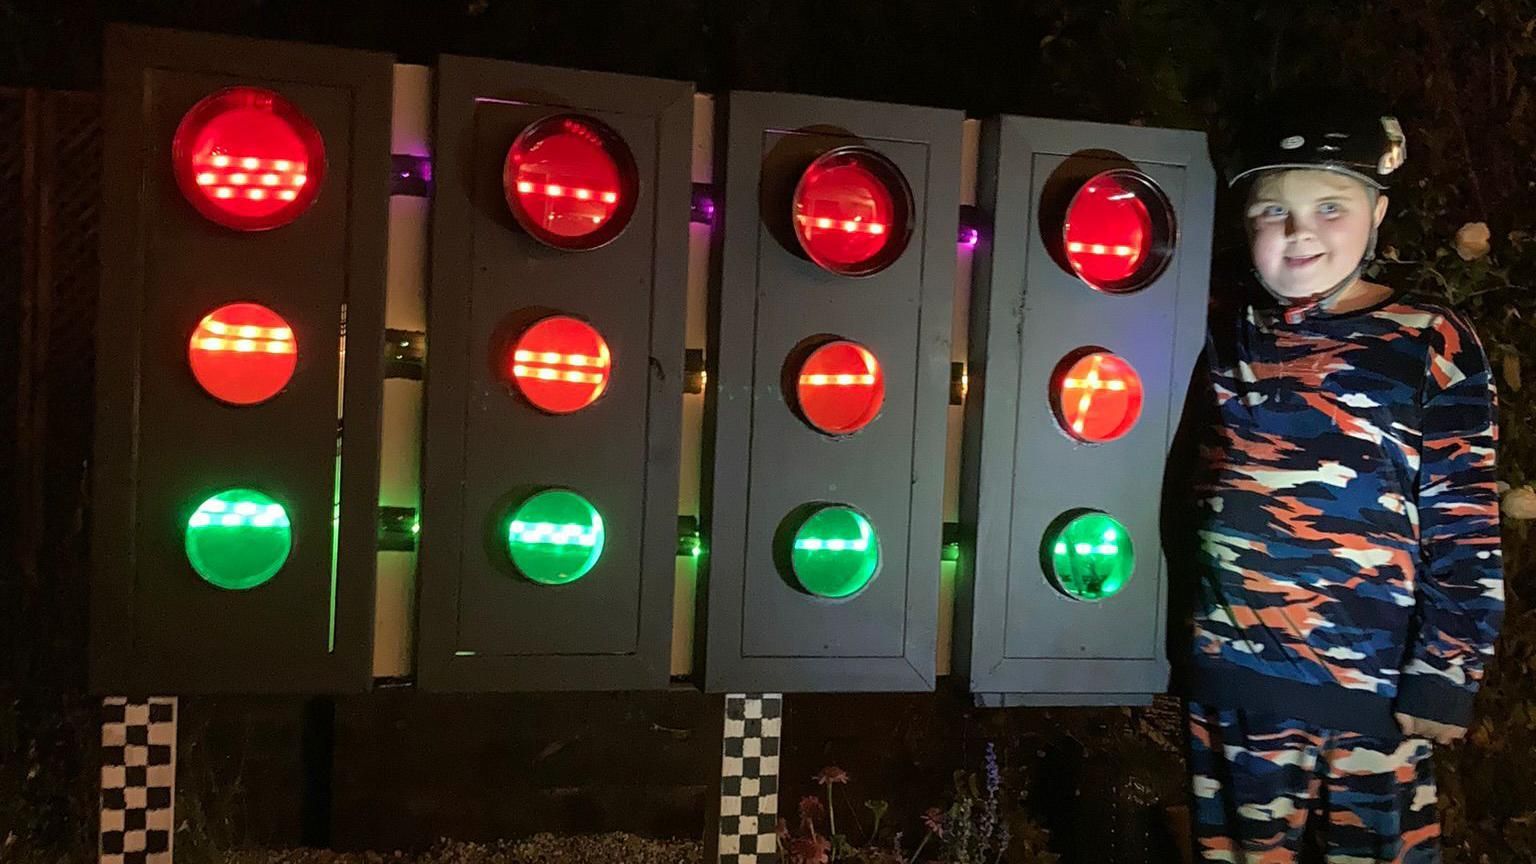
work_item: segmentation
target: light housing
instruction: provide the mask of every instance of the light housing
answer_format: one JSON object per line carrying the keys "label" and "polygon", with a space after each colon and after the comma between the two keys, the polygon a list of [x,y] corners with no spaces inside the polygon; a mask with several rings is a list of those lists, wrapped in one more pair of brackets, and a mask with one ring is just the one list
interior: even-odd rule
{"label": "light housing", "polygon": [[247,590],[265,584],[279,572],[288,559],[292,546],[292,532],[287,509],[274,499],[254,489],[233,487],[204,500],[188,519],[184,540],[185,553],[195,572],[209,584],[225,590]]}
{"label": "light housing", "polygon": [[788,372],[793,381],[795,408],[805,422],[821,433],[833,436],[849,435],[863,429],[877,418],[883,405],[885,390],[885,377],[879,361],[869,349],[859,343],[847,340],[834,340],[819,344],[797,363],[793,354]]}
{"label": "light housing", "polygon": [[533,495],[514,508],[502,525],[503,542],[513,564],[522,575],[537,584],[555,586],[572,583],[588,574],[601,558],[605,541],[604,521],[596,508],[582,495],[567,489],[547,489]]}
{"label": "light housing", "polygon": [[810,508],[793,531],[789,559],[794,578],[805,591],[815,596],[828,599],[840,599],[856,595],[871,583],[878,573],[880,561],[879,538],[869,519],[856,509],[843,505],[825,505]]}
{"label": "light housing", "polygon": [[900,170],[887,158],[865,147],[841,147],[829,151],[816,158],[800,176],[792,196],[793,234],[809,260],[829,271],[844,276],[867,276],[884,269],[899,258],[908,245],[913,228],[914,208],[911,190]]}
{"label": "light housing", "polygon": [[1161,275],[1172,256],[1177,234],[1173,210],[1165,194],[1151,178],[1137,170],[1118,168],[1098,173],[1079,186],[1067,207],[1062,226],[1061,242],[1064,259],[1073,272],[1089,286],[1107,293],[1129,293],[1145,287]]}
{"label": "light housing", "polygon": [[272,90],[236,85],[203,98],[184,115],[174,134],[171,151],[174,175],[182,194],[202,216],[220,225],[242,231],[270,230],[293,222],[313,204],[321,189],[326,165],[324,142],[316,127],[296,106]]}
{"label": "light housing", "polygon": [[597,119],[574,114],[558,114],[537,120],[518,134],[509,149],[503,166],[502,184],[505,201],[519,225],[536,240],[557,249],[575,251],[595,249],[612,241],[623,232],[634,212],[639,191],[635,161],[622,137]]}
{"label": "light housing", "polygon": [[567,315],[552,315],[538,320],[522,331],[507,349],[500,361],[500,373],[534,407],[549,414],[569,414],[590,406],[606,392],[612,373],[613,361],[607,342],[594,326],[578,318]]}
{"label": "light housing", "polygon": [[1068,511],[1052,522],[1043,536],[1041,559],[1047,577],[1053,586],[1069,598],[1084,601],[1100,601],[1120,593],[1131,578],[1135,564],[1134,545],[1125,526],[1106,512],[1088,509]]}
{"label": "light housing", "polygon": [[264,402],[279,394],[288,385],[297,367],[298,347],[292,328],[282,316],[261,304],[241,302],[220,307],[203,316],[188,342],[188,363],[195,380],[212,397],[230,405],[245,406]]}
{"label": "light housing", "polygon": [[1117,439],[1129,432],[1139,419],[1143,402],[1143,387],[1140,375],[1124,357],[1104,349],[1088,348],[1072,352],[1058,364],[1051,377],[1050,398],[1054,416],[1063,431],[1074,439],[1087,443],[1102,443]]}

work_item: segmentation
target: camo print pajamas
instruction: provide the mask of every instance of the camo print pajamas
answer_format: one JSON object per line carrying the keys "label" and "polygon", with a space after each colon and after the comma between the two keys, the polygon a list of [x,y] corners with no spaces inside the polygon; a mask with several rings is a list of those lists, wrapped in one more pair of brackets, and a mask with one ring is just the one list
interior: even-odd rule
{"label": "camo print pajamas", "polygon": [[[1233,819],[1223,842],[1213,822],[1204,828],[1207,860],[1288,862],[1286,847],[1317,791],[1332,792],[1334,838],[1344,850],[1335,861],[1438,861],[1437,853],[1418,841],[1382,858],[1373,853],[1437,830],[1428,742],[1402,739],[1393,711],[1459,726],[1469,726],[1473,701],[1502,620],[1504,601],[1496,481],[1497,401],[1487,358],[1474,331],[1447,307],[1390,298],[1363,310],[1288,321],[1275,310],[1245,305],[1229,316],[1213,315],[1206,350],[1206,408],[1195,489],[1199,541],[1195,559],[1190,694],[1197,771],[1194,790],[1201,819]],[[1245,843],[1269,850],[1253,858],[1232,857]],[[1360,773],[1350,767],[1368,763],[1380,770]]]}
{"label": "camo print pajamas", "polygon": [[1440,859],[1432,742],[1422,738],[1386,738],[1324,729],[1301,720],[1268,718],[1233,709],[1190,704],[1190,750],[1196,854],[1199,860],[1243,864],[1279,864],[1296,861],[1310,813],[1319,822],[1329,864],[1436,864]]}

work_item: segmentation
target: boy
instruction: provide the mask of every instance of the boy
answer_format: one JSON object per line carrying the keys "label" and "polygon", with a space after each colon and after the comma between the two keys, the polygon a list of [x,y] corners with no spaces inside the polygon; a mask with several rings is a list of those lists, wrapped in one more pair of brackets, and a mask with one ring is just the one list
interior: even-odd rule
{"label": "boy", "polygon": [[1196,544],[1189,710],[1196,853],[1203,861],[1294,862],[1313,811],[1330,862],[1439,862],[1439,830],[1430,738],[1445,744],[1463,735],[1504,611],[1495,469],[1496,399],[1488,364],[1475,332],[1443,306],[1395,299],[1390,288],[1363,280],[1388,203],[1385,180],[1405,160],[1406,144],[1397,120],[1377,112],[1340,112],[1338,101],[1312,93],[1302,111],[1273,110],[1249,132],[1229,185],[1247,184],[1246,224],[1255,278],[1275,303],[1242,303],[1230,317],[1213,314],[1205,355],[1205,411],[1195,487]]}

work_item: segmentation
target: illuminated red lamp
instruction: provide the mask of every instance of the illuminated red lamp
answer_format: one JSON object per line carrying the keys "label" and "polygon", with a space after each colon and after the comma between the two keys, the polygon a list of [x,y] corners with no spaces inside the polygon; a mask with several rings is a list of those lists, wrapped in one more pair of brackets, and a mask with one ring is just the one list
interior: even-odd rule
{"label": "illuminated red lamp", "polygon": [[1060,363],[1052,377],[1051,397],[1053,410],[1062,429],[1073,438],[1088,443],[1101,443],[1116,439],[1127,433],[1139,419],[1143,400],[1143,388],[1139,374],[1123,357],[1104,350],[1090,349],[1072,353]]}
{"label": "illuminated red lamp", "polygon": [[794,191],[792,212],[794,234],[806,255],[816,264],[838,275],[863,276],[878,272],[898,259],[908,244],[912,230],[913,208],[911,190],[898,168],[883,156],[862,147],[837,148],[821,155],[802,174]]}
{"label": "illuminated red lamp", "polygon": [[568,414],[589,406],[605,392],[611,375],[612,363],[609,347],[599,332],[589,324],[571,316],[555,315],[536,321],[520,334],[505,357],[503,374],[529,402],[542,411],[553,414]]}
{"label": "illuminated red lamp", "polygon": [[827,435],[848,435],[863,429],[878,416],[883,405],[885,386],[883,372],[876,357],[864,346],[852,341],[840,340],[823,344],[809,354],[794,373],[794,393],[799,413],[812,427]]}
{"label": "illuminated red lamp", "polygon": [[541,243],[563,250],[590,250],[610,242],[624,230],[633,213],[638,191],[634,159],[621,137],[600,121],[577,115],[553,115],[534,122],[516,137],[507,154],[503,169],[503,193],[508,206],[520,226]]}
{"label": "illuminated red lamp", "polygon": [[252,303],[235,303],[218,308],[201,319],[189,342],[188,361],[195,379],[210,396],[232,405],[251,405],[267,401],[282,391],[292,378],[297,364],[297,344],[292,330],[284,318],[267,307]]}
{"label": "illuminated red lamp", "polygon": [[1148,176],[1129,169],[1117,169],[1096,174],[1080,187],[1069,204],[1063,227],[1063,252],[1072,270],[1091,287],[1110,293],[1125,293],[1145,287],[1162,273],[1170,259],[1175,238],[1173,210],[1159,187]]}
{"label": "illuminated red lamp", "polygon": [[220,225],[237,230],[256,231],[278,228],[295,220],[312,205],[320,189],[325,170],[324,142],[312,122],[292,103],[269,89],[236,85],[205,97],[182,117],[172,141],[173,173],[184,196],[201,215]]}

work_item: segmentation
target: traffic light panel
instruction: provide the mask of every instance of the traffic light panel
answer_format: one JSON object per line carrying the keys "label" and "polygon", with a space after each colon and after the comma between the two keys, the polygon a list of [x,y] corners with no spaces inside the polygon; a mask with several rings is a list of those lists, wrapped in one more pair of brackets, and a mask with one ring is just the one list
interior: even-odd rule
{"label": "traffic light panel", "polygon": [[381,54],[116,26],[107,35],[103,193],[93,536],[91,683],[96,692],[311,692],[364,690],[370,683],[376,519],[392,58]]}
{"label": "traffic light panel", "polygon": [[1166,688],[1168,667],[1164,642],[1168,582],[1158,536],[1162,471],[1177,424],[1191,367],[1203,343],[1215,184],[1203,135],[1191,132],[1006,116],[983,124],[978,177],[978,204],[993,215],[992,232],[976,249],[961,486],[962,547],[957,591],[955,671],[969,676],[970,689],[988,704],[1082,705],[1143,703]]}
{"label": "traffic light panel", "polygon": [[729,93],[723,139],[724,213],[719,294],[712,313],[706,441],[706,586],[700,608],[707,627],[703,660],[705,686],[712,691],[928,690],[934,686],[950,330],[959,203],[962,115],[955,111],[792,95]]}
{"label": "traffic light panel", "polygon": [[667,687],[669,674],[683,373],[693,85],[686,83],[447,56],[438,63],[434,214],[420,554],[419,681],[428,690],[634,689]]}

